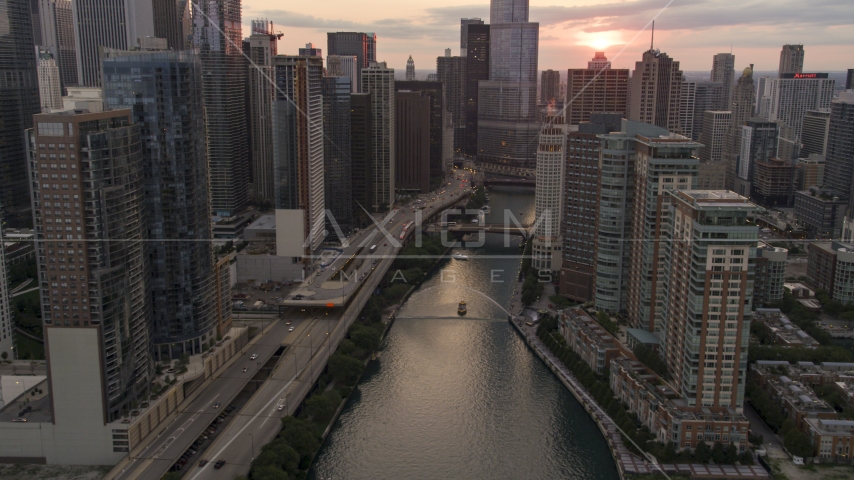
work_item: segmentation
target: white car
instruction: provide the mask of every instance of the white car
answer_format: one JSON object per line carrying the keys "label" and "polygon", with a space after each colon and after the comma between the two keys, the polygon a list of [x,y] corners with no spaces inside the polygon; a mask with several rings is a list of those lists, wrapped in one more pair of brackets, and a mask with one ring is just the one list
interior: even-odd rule
{"label": "white car", "polygon": [[277,406],[277,410],[280,411],[282,411],[284,409],[284,405],[281,405],[281,404]]}
{"label": "white car", "polygon": [[253,354],[250,356],[250,360],[254,360],[257,359],[258,355],[257,354]]}
{"label": "white car", "polygon": [[287,330],[290,332],[293,332],[295,329],[295,327],[291,327]]}

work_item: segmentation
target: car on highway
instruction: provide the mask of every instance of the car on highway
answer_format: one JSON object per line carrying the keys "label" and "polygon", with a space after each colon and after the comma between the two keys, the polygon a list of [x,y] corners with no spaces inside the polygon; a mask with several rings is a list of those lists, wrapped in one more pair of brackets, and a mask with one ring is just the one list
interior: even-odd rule
{"label": "car on highway", "polygon": [[221,405],[221,403],[220,402],[216,402],[213,406],[214,409],[218,409]]}
{"label": "car on highway", "polygon": [[291,327],[287,330],[290,332],[293,332],[295,329],[295,327]]}
{"label": "car on highway", "polygon": [[27,419],[25,418],[20,417],[12,419],[12,422],[27,422]]}
{"label": "car on highway", "polygon": [[250,360],[254,360],[258,358],[258,355],[257,354],[253,354],[250,356]]}
{"label": "car on highway", "polygon": [[199,467],[204,467],[208,462],[207,460],[203,459],[199,461]]}
{"label": "car on highway", "polygon": [[244,367],[242,370],[242,372],[246,372],[248,370],[247,367]]}
{"label": "car on highway", "polygon": [[224,466],[226,462],[225,460],[219,460],[214,464],[214,468],[217,469],[223,468],[221,467]]}
{"label": "car on highway", "polygon": [[280,411],[284,409],[284,405],[281,405],[281,404],[277,406],[277,410]]}

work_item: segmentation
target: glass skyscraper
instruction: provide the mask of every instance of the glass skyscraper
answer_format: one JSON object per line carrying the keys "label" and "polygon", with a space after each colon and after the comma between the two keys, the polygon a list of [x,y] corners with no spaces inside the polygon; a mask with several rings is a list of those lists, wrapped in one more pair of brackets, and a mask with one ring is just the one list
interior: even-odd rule
{"label": "glass skyscraper", "polygon": [[[350,108],[351,79],[345,76],[324,76],[322,80],[323,106],[325,206],[343,233],[353,228],[352,192],[350,142],[351,142],[350,129],[351,118]],[[326,228],[329,235],[335,235],[334,227],[327,215]]]}

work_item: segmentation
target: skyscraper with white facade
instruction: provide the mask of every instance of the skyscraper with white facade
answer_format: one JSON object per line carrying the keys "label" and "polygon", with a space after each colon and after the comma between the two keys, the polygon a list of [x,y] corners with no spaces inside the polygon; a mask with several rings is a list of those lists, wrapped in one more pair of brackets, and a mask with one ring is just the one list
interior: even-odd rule
{"label": "skyscraper with white facade", "polygon": [[697,188],[701,190],[723,190],[725,185],[726,165],[723,161],[723,146],[728,137],[731,118],[731,112],[727,111],[707,110],[703,113],[704,117],[703,130],[699,137],[699,143],[703,145],[699,150],[699,157],[700,163],[697,178]]}
{"label": "skyscraper with white facade", "polygon": [[405,77],[406,81],[415,81],[415,70],[414,61],[411,54],[408,59],[406,64],[406,68]]}
{"label": "skyscraper with white facade", "polygon": [[368,68],[362,69],[361,76],[362,92],[371,94],[372,138],[373,168],[373,201],[372,210],[376,212],[386,211],[394,204],[395,192],[396,138],[394,70],[387,67],[385,62],[374,63]]}
{"label": "skyscraper with white facade", "polygon": [[532,266],[537,269],[555,273],[560,270],[562,258],[561,224],[563,205],[563,197],[562,193],[567,159],[567,127],[562,117],[547,117],[539,138],[536,167],[535,218],[535,226],[533,234],[533,253]]}
{"label": "skyscraper with white facade", "polygon": [[60,81],[63,88],[78,85],[78,71],[74,21],[72,10],[72,2],[68,0],[37,0],[38,18],[33,17],[34,29],[38,34],[34,40],[36,45],[44,47],[50,51],[56,62],[60,72]]}
{"label": "skyscraper with white facade", "polygon": [[[803,120],[807,112],[811,110],[829,109],[833,98],[835,81],[828,78],[828,73],[782,73],[779,78],[770,79],[766,89],[766,94],[769,100],[767,119],[781,123],[781,138],[785,138],[794,144],[800,143]],[[788,131],[782,127],[789,127]],[[792,158],[783,158],[787,160]]]}
{"label": "skyscraper with white facade", "polygon": [[54,57],[48,49],[37,47],[38,67],[39,94],[42,112],[47,113],[51,111],[61,109],[63,105],[62,100],[60,76],[59,69],[55,61]]}

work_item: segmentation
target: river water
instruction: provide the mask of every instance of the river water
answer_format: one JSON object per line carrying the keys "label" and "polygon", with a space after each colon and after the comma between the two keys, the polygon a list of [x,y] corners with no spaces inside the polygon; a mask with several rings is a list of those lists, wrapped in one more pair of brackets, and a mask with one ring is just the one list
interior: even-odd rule
{"label": "river water", "polygon": [[[520,265],[519,239],[513,238],[509,248],[501,235],[489,235],[483,247],[457,249],[471,257],[468,261],[445,260],[403,306],[388,336],[379,361],[372,362],[316,459],[311,478],[360,479],[615,479],[619,477],[603,436],[581,406],[517,335],[499,304],[506,308]],[[533,219],[533,194],[529,191],[507,189],[490,191],[492,211],[486,221],[502,223],[505,207],[527,224]],[[468,314],[460,318],[456,312],[459,301],[467,301]]]}

